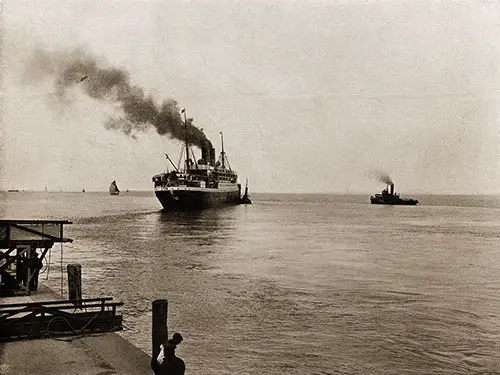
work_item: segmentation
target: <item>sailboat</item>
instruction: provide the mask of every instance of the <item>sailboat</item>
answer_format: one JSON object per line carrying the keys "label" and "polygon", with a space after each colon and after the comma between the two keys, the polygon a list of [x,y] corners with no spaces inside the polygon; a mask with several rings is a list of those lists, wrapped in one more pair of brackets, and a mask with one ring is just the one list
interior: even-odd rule
{"label": "sailboat", "polygon": [[248,179],[246,179],[246,182],[244,194],[241,198],[241,204],[251,204],[251,201],[248,192]]}
{"label": "sailboat", "polygon": [[113,180],[110,185],[109,190],[110,195],[119,195],[120,191],[117,185],[115,180]]}

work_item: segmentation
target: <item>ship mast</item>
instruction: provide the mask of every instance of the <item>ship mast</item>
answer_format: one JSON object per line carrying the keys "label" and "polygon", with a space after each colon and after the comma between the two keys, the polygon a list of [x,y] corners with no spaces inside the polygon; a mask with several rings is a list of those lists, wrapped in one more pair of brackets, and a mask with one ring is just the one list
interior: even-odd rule
{"label": "ship mast", "polygon": [[222,131],[218,133],[221,135],[221,154],[222,164],[222,168],[225,168],[225,155],[224,148],[223,137],[223,133]]}
{"label": "ship mast", "polygon": [[186,112],[184,107],[181,111],[184,115],[184,129],[185,141],[186,159],[185,163],[186,167],[186,171],[190,169],[189,162],[189,148],[187,136],[187,125]]}

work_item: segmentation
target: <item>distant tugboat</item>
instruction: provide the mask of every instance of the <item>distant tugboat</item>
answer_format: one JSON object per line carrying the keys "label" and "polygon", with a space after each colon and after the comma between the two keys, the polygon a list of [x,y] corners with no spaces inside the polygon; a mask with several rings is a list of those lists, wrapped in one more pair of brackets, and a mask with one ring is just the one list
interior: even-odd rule
{"label": "distant tugboat", "polygon": [[418,200],[405,198],[401,198],[398,193],[394,193],[394,185],[392,182],[390,185],[390,192],[389,190],[389,186],[383,190],[381,194],[375,194],[375,196],[370,196],[370,200],[372,204],[398,205],[416,205],[419,203]]}
{"label": "distant tugboat", "polygon": [[112,195],[119,195],[120,191],[118,188],[118,187],[115,180],[113,180],[109,188],[109,194]]}
{"label": "distant tugboat", "polygon": [[246,182],[244,194],[241,198],[241,204],[251,204],[251,201],[248,192],[248,180],[247,178]]}

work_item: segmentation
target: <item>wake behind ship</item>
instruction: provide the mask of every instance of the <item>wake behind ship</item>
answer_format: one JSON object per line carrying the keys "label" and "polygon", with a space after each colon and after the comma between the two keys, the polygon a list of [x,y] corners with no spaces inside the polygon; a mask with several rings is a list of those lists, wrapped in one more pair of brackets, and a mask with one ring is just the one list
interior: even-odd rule
{"label": "wake behind ship", "polygon": [[153,176],[154,190],[157,198],[165,210],[171,211],[176,210],[194,210],[227,205],[240,204],[241,185],[237,182],[238,178],[236,171],[232,170],[224,150],[223,140],[221,132],[222,148],[218,161],[215,161],[215,149],[209,144],[205,147],[201,147],[201,159],[195,161],[188,155],[194,155],[186,139],[185,146],[185,157],[183,168],[174,165],[170,158],[166,155],[175,170]]}

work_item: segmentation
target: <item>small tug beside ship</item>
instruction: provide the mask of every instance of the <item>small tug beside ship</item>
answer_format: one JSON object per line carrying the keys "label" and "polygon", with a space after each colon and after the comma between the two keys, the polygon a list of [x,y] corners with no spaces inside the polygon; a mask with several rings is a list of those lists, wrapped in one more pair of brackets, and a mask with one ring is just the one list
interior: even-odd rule
{"label": "small tug beside ship", "polygon": [[[376,194],[370,197],[371,204],[399,205],[416,205],[419,203],[418,200],[406,198],[401,198],[398,194],[394,192],[394,183],[391,183],[386,189],[382,190],[381,194]],[[390,186],[390,191],[389,189]]]}

